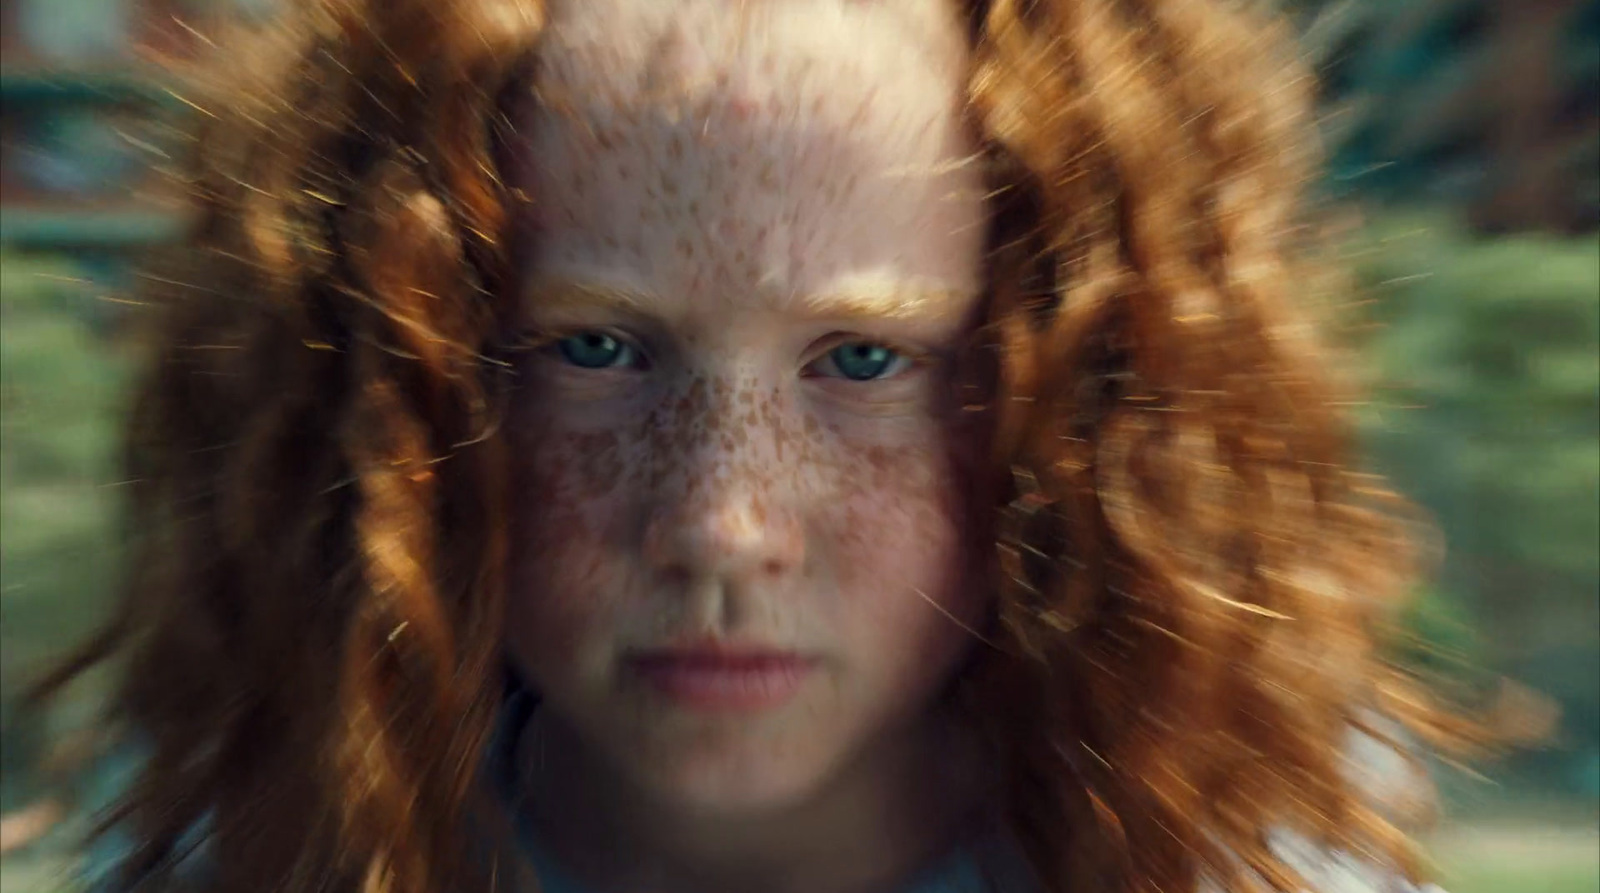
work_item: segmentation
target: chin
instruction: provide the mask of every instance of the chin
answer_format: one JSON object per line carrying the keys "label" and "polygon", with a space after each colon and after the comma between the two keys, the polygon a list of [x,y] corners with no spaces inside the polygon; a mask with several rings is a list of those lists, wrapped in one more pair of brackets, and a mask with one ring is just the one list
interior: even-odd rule
{"label": "chin", "polygon": [[798,747],[768,740],[724,741],[701,741],[690,747],[659,748],[650,753],[636,752],[631,761],[637,778],[656,797],[679,808],[698,813],[732,815],[778,811],[809,799],[825,786],[839,768],[828,747]]}

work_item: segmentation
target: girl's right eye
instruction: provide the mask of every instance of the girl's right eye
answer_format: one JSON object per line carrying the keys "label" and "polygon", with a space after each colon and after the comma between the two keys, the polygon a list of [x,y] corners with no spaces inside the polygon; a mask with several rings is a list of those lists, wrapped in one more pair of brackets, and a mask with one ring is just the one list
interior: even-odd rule
{"label": "girl's right eye", "polygon": [[635,347],[615,337],[599,331],[585,331],[557,339],[554,344],[561,358],[571,365],[587,369],[612,369],[637,368],[643,366],[643,358]]}

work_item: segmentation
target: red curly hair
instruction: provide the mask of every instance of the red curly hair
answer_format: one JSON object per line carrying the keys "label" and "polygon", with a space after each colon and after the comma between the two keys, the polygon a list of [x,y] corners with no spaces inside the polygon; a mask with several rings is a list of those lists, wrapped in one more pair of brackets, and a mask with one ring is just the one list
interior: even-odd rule
{"label": "red curly hair", "polygon": [[[1421,694],[1377,653],[1381,622],[1415,570],[1393,499],[1351,470],[1346,404],[1297,308],[1314,242],[1300,193],[1315,171],[1309,89],[1281,21],[1223,0],[972,0],[970,108],[994,174],[988,333],[995,378],[966,397],[995,415],[994,463],[1012,482],[996,512],[995,642],[961,688],[1005,769],[1010,824],[1046,888],[1054,892],[1291,888],[1295,870],[1266,841],[1273,828],[1409,868],[1407,841],[1343,765],[1349,732],[1382,715],[1430,729]],[[311,0],[268,29],[225,45],[232,53],[186,96],[202,110],[186,181],[199,215],[188,238],[149,280],[153,351],[132,418],[127,457],[135,538],[123,602],[113,624],[53,682],[108,656],[125,662],[115,714],[150,744],[150,758],[113,819],[139,841],[124,869],[157,876],[162,889],[412,892],[493,889],[500,880],[483,844],[498,826],[477,771],[499,697],[507,456],[497,427],[512,374],[505,360],[513,267],[505,249],[524,200],[496,175],[512,130],[504,109],[531,72],[544,19],[538,0]],[[201,882],[180,878],[177,842],[204,821],[215,869]]]}

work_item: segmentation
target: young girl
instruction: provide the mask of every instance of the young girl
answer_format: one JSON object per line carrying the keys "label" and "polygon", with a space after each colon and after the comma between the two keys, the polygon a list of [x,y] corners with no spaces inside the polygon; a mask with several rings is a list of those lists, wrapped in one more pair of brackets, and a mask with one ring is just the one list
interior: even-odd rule
{"label": "young girl", "polygon": [[1288,61],[1283,27],[1223,0],[385,0],[319,0],[244,47],[197,93],[193,234],[150,288],[160,316],[131,431],[133,561],[121,613],[83,660],[125,660],[114,712],[140,766],[112,818],[110,889],[546,893],[1405,890],[1412,861],[1373,767],[1402,719],[1427,715],[1403,677],[1375,656],[1380,620],[1410,572],[1399,529],[1374,482],[1352,473],[1340,400],[1293,305],[1309,287],[1298,192],[1312,174],[1306,80]]}

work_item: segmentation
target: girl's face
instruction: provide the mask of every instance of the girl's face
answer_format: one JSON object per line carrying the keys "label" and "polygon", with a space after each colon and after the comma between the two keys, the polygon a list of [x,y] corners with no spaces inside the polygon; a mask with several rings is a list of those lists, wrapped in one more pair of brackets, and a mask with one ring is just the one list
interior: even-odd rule
{"label": "girl's face", "polygon": [[961,114],[966,65],[965,34],[952,9],[924,0],[730,2],[725,0],[557,2],[514,168],[533,202],[522,320],[538,342],[523,365],[512,436],[519,479],[507,645],[557,718],[621,775],[666,801],[715,812],[773,807],[815,791],[850,758],[924,714],[966,650],[985,596],[976,583],[975,474],[984,445],[951,396],[953,365],[978,312],[984,185]]}

